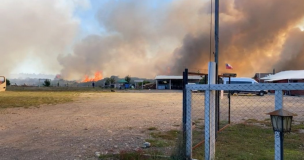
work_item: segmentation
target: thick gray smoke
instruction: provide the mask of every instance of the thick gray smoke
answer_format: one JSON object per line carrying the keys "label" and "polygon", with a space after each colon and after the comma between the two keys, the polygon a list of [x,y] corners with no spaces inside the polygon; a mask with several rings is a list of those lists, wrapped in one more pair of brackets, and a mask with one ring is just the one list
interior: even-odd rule
{"label": "thick gray smoke", "polygon": [[[63,67],[61,74],[66,78],[76,79],[85,75],[93,76],[95,71],[103,71],[104,76],[119,75],[121,78],[127,75],[151,78],[158,74],[170,74],[170,68],[173,63],[172,53],[175,48],[180,45],[180,41],[185,34],[191,32],[195,33],[199,30],[205,29],[197,22],[198,17],[192,18],[189,17],[198,13],[203,4],[199,0],[193,1],[195,4],[188,4],[190,8],[181,7],[188,3],[184,1],[171,2],[159,8],[152,7],[151,1],[144,1],[130,0],[128,1],[110,1],[102,7],[96,17],[102,27],[106,29],[106,33],[97,35],[89,35],[77,44],[74,48],[72,54],[65,56],[59,56],[58,61]],[[199,16],[204,18],[204,15]],[[198,3],[202,5],[197,6]]]}
{"label": "thick gray smoke", "polygon": [[280,60],[276,65],[276,69],[277,67],[278,71],[287,70],[303,70],[304,68],[304,32],[299,29],[293,29],[287,34],[287,38],[283,46],[282,52],[281,52],[280,56]]}
{"label": "thick gray smoke", "polygon": [[[81,41],[74,49],[74,53],[68,56],[59,57],[59,62],[63,66],[62,75],[69,77],[75,77],[85,74],[92,75],[96,70],[101,70],[108,75],[115,74],[122,76],[129,75],[152,77],[157,74],[181,74],[185,67],[193,71],[207,69],[207,63],[210,59],[213,60],[213,53],[211,58],[209,53],[210,29],[210,3],[199,1],[188,2],[183,0],[170,3],[159,8],[151,8],[148,1],[132,1],[116,2],[112,1],[102,7],[97,17],[101,25],[106,29],[109,34],[105,35],[91,35]],[[304,0],[296,0],[287,2],[282,0],[270,0],[266,2],[262,0],[248,1],[238,0],[221,1],[220,8],[220,47],[219,68],[220,72],[226,72],[225,67],[225,63],[231,64],[234,68],[233,72],[235,72],[242,76],[251,76],[256,72],[270,72],[274,67],[278,70],[289,69],[304,69],[298,58],[289,57],[290,61],[296,61],[291,64],[300,64],[295,67],[291,66],[289,62],[285,62],[286,56],[286,52],[292,52],[299,57],[303,54],[301,48],[292,50],[293,45],[301,46],[299,41],[302,41],[300,34],[293,35],[293,30],[300,20],[304,18]],[[296,44],[290,39],[297,39]]]}
{"label": "thick gray smoke", "polygon": [[[105,76],[117,75],[123,77],[127,75],[151,78],[158,74],[176,74],[180,75],[184,68],[188,68],[193,71],[207,69],[207,62],[214,59],[209,55],[210,1],[194,0],[190,2],[186,0],[180,0],[164,2],[160,5],[154,5],[154,1],[140,0],[108,1],[101,6],[99,12],[95,17],[104,31],[93,35],[89,35],[78,41],[80,20],[73,16],[76,7],[83,6],[82,0],[46,0],[42,1],[36,0],[19,1],[15,0],[3,0],[0,4],[0,19],[2,26],[0,30],[0,39],[1,45],[0,52],[1,60],[0,74],[5,74],[27,65],[32,69],[47,74],[54,74],[61,71],[63,78],[81,80],[85,75],[93,76],[95,71],[102,71]],[[281,0],[246,0],[226,0],[220,2],[220,49],[219,66],[220,72],[225,72],[225,63],[229,63],[234,67],[233,71],[242,76],[251,76],[256,72],[268,72],[274,68],[278,70],[295,69],[304,69],[301,62],[303,58],[303,32],[296,28],[304,17],[304,0],[285,1]]]}
{"label": "thick gray smoke", "polygon": [[[291,69],[304,69],[303,60],[304,60],[303,45],[304,40],[303,33],[298,29],[293,29],[304,16],[304,0],[298,0],[291,1],[275,0],[266,1],[260,0],[251,1],[237,0],[230,0],[220,5],[220,45],[219,68],[220,72],[228,72],[225,69],[225,63],[229,63],[235,68],[232,70],[240,75],[253,76],[254,71],[261,72],[270,72],[274,66],[280,70]],[[185,67],[192,68],[205,68],[210,58],[209,51],[209,33],[203,32],[201,34],[195,35],[190,34],[186,35],[183,41],[183,45],[179,48],[175,50],[174,54],[176,58],[174,69],[175,73],[180,73]]]}
{"label": "thick gray smoke", "polygon": [[65,1],[57,0],[28,0],[24,1],[16,0],[1,0],[0,7],[0,20],[1,24],[0,31],[0,45],[1,43],[0,52],[0,75],[7,75],[15,70],[30,73],[34,70],[43,73],[58,73],[60,66],[58,65],[57,58],[58,54],[66,52],[66,48],[71,45],[77,32],[79,22],[72,14],[75,7],[78,6],[76,0],[69,0]]}

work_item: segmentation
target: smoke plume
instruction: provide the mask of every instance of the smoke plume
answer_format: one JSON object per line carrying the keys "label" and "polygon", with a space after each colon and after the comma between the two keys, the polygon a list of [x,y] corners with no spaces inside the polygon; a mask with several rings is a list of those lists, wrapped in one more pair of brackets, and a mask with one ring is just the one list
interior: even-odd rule
{"label": "smoke plume", "polygon": [[[6,75],[23,66],[26,61],[32,63],[27,65],[31,65],[32,68],[41,73],[58,73],[60,66],[58,65],[57,58],[58,54],[66,52],[66,48],[71,45],[76,34],[77,33],[79,21],[73,17],[73,9],[78,6],[77,0],[69,0],[65,1],[57,0],[44,0],[43,2],[39,0],[28,0],[24,1],[16,0],[2,0],[0,4],[0,20],[1,24],[0,31],[0,45],[1,43],[0,52],[0,74]],[[26,70],[21,68],[22,72]]]}
{"label": "smoke plume", "polygon": [[[88,35],[83,38],[79,39],[81,20],[74,16],[75,8],[85,6],[89,2],[78,0],[46,0],[42,1],[36,0],[19,1],[15,0],[5,0],[0,3],[0,19],[2,26],[0,30],[0,41],[2,45],[0,49],[1,62],[0,73],[3,74],[11,72],[18,68],[23,61],[31,59],[39,72],[50,73],[60,72],[64,79],[82,80],[86,74],[90,77],[97,71],[101,71],[105,77],[116,75],[123,77],[127,75],[151,78],[159,74],[171,74],[180,75],[185,67],[192,71],[206,72],[208,61],[213,61],[214,43],[212,38],[212,48],[210,56],[210,1],[194,0],[190,2],[185,0],[167,1],[159,1],[160,5],[154,5],[155,1],[135,0],[113,1],[105,1],[100,7],[99,12],[95,15],[102,32]],[[273,68],[277,70],[298,69],[304,69],[303,61],[304,32],[298,29],[299,25],[303,27],[304,23],[304,0],[285,1],[281,0],[257,0],[253,1],[235,0],[220,1],[220,21],[219,36],[220,40],[219,61],[219,72],[226,72],[225,63],[232,64],[234,72],[241,76],[253,76],[255,72],[271,72]]]}
{"label": "smoke plume", "polygon": [[[219,62],[219,68],[220,72],[225,72],[225,63],[231,64],[235,69],[231,72],[235,72],[239,75],[253,76],[255,72],[271,72],[272,67],[276,67],[280,70],[293,69],[304,69],[302,58],[304,58],[303,51],[304,33],[297,29],[293,29],[304,16],[304,1],[300,0],[296,0],[291,2],[287,2],[282,0],[273,0],[269,1],[257,0],[255,1],[229,0],[220,5],[220,27],[219,31],[220,39]],[[187,34],[183,40],[183,45],[174,51],[176,59],[174,67],[176,73],[181,72],[185,67],[192,68],[202,68],[207,67],[206,65],[210,58],[208,37],[209,33],[203,32],[197,35]]]}
{"label": "smoke plume", "polygon": [[[59,61],[64,67],[62,71],[63,75],[70,77],[74,74],[92,74],[96,70],[102,70],[107,74],[117,74],[121,76],[129,75],[152,77],[158,74],[168,74],[168,66],[171,74],[180,75],[185,68],[195,71],[205,72],[207,68],[207,62],[213,59],[213,54],[210,55],[210,3],[195,0],[190,3],[184,0],[173,2],[156,9],[149,7],[147,1],[132,1],[117,2],[113,1],[103,6],[97,16],[98,22],[108,31],[107,35],[90,35],[74,47],[74,54],[63,57],[59,57]],[[262,0],[251,1],[235,0],[229,0],[220,2],[220,41],[219,68],[220,72],[226,72],[224,67],[226,62],[230,64],[235,68],[232,70],[242,76],[252,76],[256,72],[270,72],[275,66],[278,70],[291,69],[304,69],[300,62],[300,58],[292,58],[295,57],[301,57],[303,53],[302,45],[303,39],[302,33],[293,33],[295,28],[304,17],[304,1],[300,0],[295,0],[291,2],[287,2],[282,0],[271,0],[266,2]],[[214,52],[214,43],[212,38],[212,49],[211,53]],[[285,62],[286,56],[289,58],[291,62]],[[286,52],[293,52],[293,54],[286,54]],[[294,49],[294,45],[299,46]]]}
{"label": "smoke plume", "polygon": [[304,68],[304,63],[303,65],[304,59],[304,32],[299,29],[292,29],[287,35],[287,37],[280,55],[280,60],[276,65],[276,69],[277,67],[279,71],[282,70],[303,70]]}

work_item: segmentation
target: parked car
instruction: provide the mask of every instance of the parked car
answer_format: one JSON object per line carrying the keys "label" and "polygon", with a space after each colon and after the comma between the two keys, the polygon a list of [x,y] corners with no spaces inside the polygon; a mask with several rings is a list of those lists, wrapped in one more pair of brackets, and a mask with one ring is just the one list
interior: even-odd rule
{"label": "parked car", "polygon": [[[239,94],[255,94],[261,96],[265,96],[263,95],[267,94],[267,91],[263,90],[234,90],[230,91],[231,96],[232,95]],[[257,84],[259,83],[255,80],[251,78],[243,78],[231,77],[230,82],[230,84]],[[229,84],[229,78],[223,77],[225,78],[222,78],[223,85],[224,84]]]}

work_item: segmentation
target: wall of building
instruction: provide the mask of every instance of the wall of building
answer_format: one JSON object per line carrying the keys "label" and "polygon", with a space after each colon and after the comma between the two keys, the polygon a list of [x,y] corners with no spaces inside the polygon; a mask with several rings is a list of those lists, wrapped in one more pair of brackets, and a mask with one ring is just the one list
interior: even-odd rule
{"label": "wall of building", "polygon": [[[304,90],[293,90],[289,91],[285,90],[282,92],[286,95],[291,95],[295,96],[304,95]],[[289,81],[287,79],[283,80],[273,81],[273,83],[304,83],[304,79],[300,80],[291,80]],[[273,93],[276,91],[272,90],[268,92]]]}

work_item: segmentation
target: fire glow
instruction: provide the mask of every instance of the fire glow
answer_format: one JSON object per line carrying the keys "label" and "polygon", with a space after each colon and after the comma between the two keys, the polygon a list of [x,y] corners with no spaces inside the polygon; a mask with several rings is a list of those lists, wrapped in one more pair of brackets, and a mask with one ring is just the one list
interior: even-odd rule
{"label": "fire glow", "polygon": [[81,82],[89,82],[96,81],[94,82],[101,80],[103,78],[102,74],[103,73],[98,71],[96,72],[95,73],[94,78],[91,78],[87,75],[85,75],[85,77],[83,81]]}

